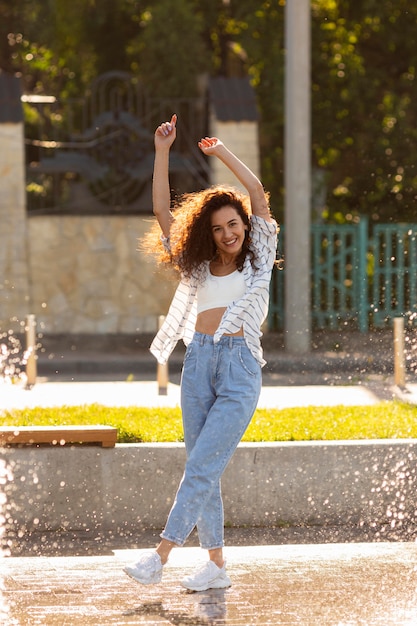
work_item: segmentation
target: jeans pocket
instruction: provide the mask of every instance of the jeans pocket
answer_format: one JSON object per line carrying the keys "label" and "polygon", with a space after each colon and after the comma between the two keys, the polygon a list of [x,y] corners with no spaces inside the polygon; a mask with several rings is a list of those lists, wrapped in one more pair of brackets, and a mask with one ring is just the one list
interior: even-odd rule
{"label": "jeans pocket", "polygon": [[248,347],[244,346],[239,348],[239,360],[246,373],[253,377],[258,376],[260,367],[256,360],[253,356]]}
{"label": "jeans pocket", "polygon": [[185,353],[183,361],[183,366],[188,361],[195,351],[195,347],[193,343],[191,342],[187,347]]}

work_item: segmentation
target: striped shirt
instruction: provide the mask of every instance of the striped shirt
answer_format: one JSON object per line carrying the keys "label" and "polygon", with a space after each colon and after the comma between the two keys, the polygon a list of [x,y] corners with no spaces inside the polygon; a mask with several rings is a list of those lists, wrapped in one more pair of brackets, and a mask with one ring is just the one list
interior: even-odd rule
{"label": "striped shirt", "polygon": [[[275,221],[269,222],[259,216],[251,215],[251,248],[255,254],[255,268],[247,256],[244,262],[243,271],[246,287],[245,295],[228,306],[214,335],[214,343],[218,342],[223,334],[230,334],[237,333],[242,327],[246,343],[252,354],[261,366],[265,365],[260,339],[262,335],[261,326],[266,318],[268,310],[270,281],[276,255],[277,239],[277,225]],[[166,362],[179,340],[183,340],[186,346],[190,343],[194,334],[197,314],[197,297],[198,276],[192,276],[188,278],[182,278],[176,291],[164,323],[151,344],[150,351],[162,365]]]}

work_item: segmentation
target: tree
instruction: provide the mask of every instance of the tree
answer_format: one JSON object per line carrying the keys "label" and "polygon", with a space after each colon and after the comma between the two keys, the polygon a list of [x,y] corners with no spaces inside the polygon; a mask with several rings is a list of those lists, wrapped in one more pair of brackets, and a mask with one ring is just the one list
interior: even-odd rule
{"label": "tree", "polygon": [[275,214],[281,216],[283,207],[283,131],[284,127],[283,98],[284,64],[284,0],[229,0],[195,0],[196,8],[201,13],[204,26],[203,36],[212,58],[212,74],[226,76],[249,75],[256,93],[260,115],[260,143],[262,166],[262,179],[266,187],[271,193],[271,205]]}
{"label": "tree", "polygon": [[[0,68],[10,72],[22,72],[26,91],[52,94],[62,97],[83,96],[90,83],[98,74],[114,69],[127,71],[139,76],[152,97],[193,97],[197,92],[197,77],[204,72],[226,76],[249,74],[257,96],[260,114],[260,131],[263,181],[270,191],[274,211],[280,217],[283,208],[284,50],[284,0],[108,0],[0,0]],[[417,6],[407,0],[363,0],[312,0],[312,159],[314,168],[325,180],[325,195],[321,210],[322,218],[334,220],[355,219],[356,214],[367,214],[374,220],[414,220],[417,181],[415,148],[417,136],[417,49],[413,43],[417,22]]]}
{"label": "tree", "polygon": [[192,97],[197,95],[197,76],[208,69],[208,56],[202,40],[202,25],[199,17],[192,9],[192,4],[186,0],[160,0],[156,3],[150,3],[148,10],[143,13],[141,25],[142,29],[135,42],[131,44],[130,57],[133,69],[137,71],[149,93],[154,97]]}
{"label": "tree", "polygon": [[7,18],[0,22],[0,48],[1,52],[0,65],[1,69],[13,73],[21,73],[25,90],[30,93],[46,93],[64,97],[78,93],[83,83],[89,80],[94,73],[91,69],[94,63],[85,22],[86,8],[84,0],[56,0],[52,3],[35,0],[16,0],[12,3],[0,0],[4,7],[0,5],[1,12]]}
{"label": "tree", "polygon": [[343,0],[337,2],[324,0],[313,3],[313,158],[316,165],[325,170],[327,177],[327,193],[325,215],[341,220],[359,213],[367,214],[374,220],[414,221],[415,188],[416,184],[415,157],[417,111],[414,105],[417,96],[415,74],[417,63],[417,52],[412,42],[417,20],[417,8],[405,0],[378,2],[370,0],[359,5]]}

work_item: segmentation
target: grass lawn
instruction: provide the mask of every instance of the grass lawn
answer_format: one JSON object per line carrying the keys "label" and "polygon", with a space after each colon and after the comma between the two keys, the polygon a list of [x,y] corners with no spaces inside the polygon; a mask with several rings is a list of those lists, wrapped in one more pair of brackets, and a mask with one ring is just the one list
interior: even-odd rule
{"label": "grass lawn", "polygon": [[[343,440],[383,439],[390,438],[417,438],[417,406],[395,401],[368,406],[346,406],[318,407],[314,406],[282,409],[257,409],[243,440],[247,442],[278,441]],[[113,426],[118,429],[118,442],[174,442],[183,441],[180,408],[116,407],[107,407],[97,404],[90,405],[53,408],[37,408],[8,411],[0,415],[0,425],[30,426],[37,425],[47,426],[58,425],[90,425],[99,424]]]}

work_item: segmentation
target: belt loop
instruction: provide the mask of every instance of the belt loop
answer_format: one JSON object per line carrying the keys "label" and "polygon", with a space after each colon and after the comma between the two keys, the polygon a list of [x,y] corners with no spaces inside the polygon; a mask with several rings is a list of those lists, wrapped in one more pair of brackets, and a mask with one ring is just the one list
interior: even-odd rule
{"label": "belt loop", "polygon": [[202,334],[200,336],[200,345],[203,346],[204,346],[205,340],[205,336],[206,335]]}
{"label": "belt loop", "polygon": [[229,336],[229,349],[232,349],[233,347],[233,337],[231,336]]}

